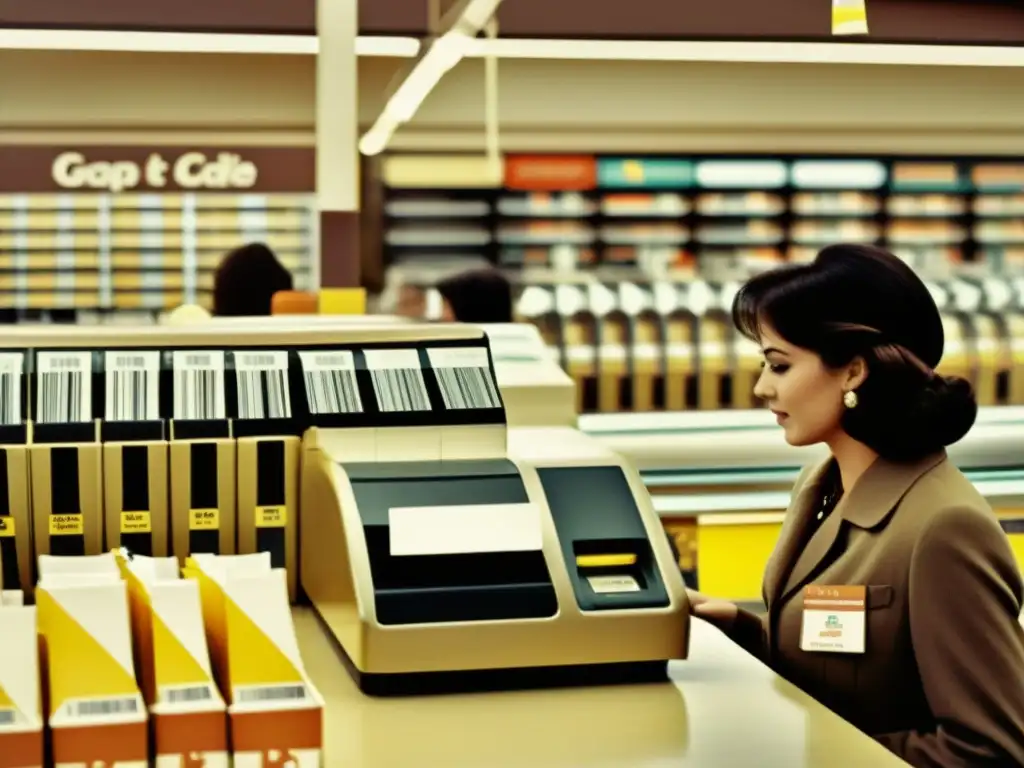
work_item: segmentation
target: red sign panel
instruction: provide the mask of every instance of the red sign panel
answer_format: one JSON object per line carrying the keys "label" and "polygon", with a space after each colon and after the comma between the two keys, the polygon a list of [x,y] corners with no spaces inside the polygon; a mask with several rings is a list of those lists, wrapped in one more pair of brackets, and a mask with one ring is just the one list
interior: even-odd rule
{"label": "red sign panel", "polygon": [[594,156],[522,155],[512,155],[505,158],[505,186],[510,189],[526,191],[582,191],[596,188],[597,164]]}

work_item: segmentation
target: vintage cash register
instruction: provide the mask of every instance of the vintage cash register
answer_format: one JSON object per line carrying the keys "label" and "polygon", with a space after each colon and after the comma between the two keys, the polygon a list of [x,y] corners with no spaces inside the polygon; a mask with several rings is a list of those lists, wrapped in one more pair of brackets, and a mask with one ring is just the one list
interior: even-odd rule
{"label": "vintage cash register", "polygon": [[666,660],[686,657],[688,613],[683,582],[646,490],[633,467],[572,427],[508,427],[485,333],[469,326],[435,326],[350,334],[333,345],[298,352],[309,410],[302,457],[300,554],[302,587],[340,647],[360,688],[372,694],[406,693],[442,689],[666,678]]}

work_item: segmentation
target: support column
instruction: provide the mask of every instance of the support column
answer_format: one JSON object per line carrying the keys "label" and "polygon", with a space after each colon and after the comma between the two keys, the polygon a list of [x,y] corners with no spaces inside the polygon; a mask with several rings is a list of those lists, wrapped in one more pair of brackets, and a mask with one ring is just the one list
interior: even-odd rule
{"label": "support column", "polygon": [[351,288],[360,286],[359,198],[360,172],[358,149],[358,70],[355,46],[358,29],[357,0],[317,0],[317,31],[319,40],[316,79],[316,188],[320,238],[320,288]]}

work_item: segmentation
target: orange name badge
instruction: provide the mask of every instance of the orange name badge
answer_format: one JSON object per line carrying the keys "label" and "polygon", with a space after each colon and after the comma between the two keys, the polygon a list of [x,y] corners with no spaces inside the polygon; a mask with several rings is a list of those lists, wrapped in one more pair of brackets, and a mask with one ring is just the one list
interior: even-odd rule
{"label": "orange name badge", "polygon": [[866,646],[866,586],[842,586],[810,585],[804,589],[803,611],[800,647],[803,651],[864,654]]}

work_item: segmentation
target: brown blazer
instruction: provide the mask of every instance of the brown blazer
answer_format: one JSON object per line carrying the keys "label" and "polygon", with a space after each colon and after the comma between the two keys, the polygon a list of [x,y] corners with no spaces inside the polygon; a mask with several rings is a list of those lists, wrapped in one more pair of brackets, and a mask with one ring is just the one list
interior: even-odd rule
{"label": "brown blazer", "polygon": [[[989,505],[943,452],[907,465],[878,459],[806,542],[808,526],[820,506],[822,480],[829,462],[805,470],[798,480],[780,536],[765,573],[762,589],[769,614],[763,619],[743,610],[731,632],[732,637],[786,678],[915,766],[1024,766],[1024,629],[1019,622],[1024,588],[1010,545]],[[803,589],[807,584],[867,586],[866,651],[863,655],[803,652],[800,648]]]}

